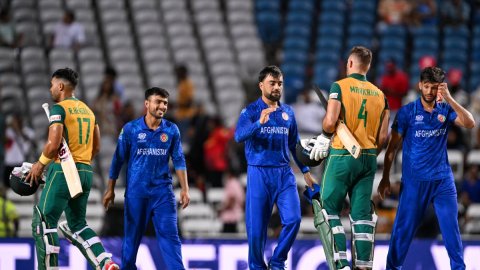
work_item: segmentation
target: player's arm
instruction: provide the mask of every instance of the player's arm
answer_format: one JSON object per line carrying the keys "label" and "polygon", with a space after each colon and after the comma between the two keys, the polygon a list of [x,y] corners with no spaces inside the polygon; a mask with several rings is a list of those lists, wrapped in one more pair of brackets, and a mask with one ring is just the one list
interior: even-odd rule
{"label": "player's arm", "polygon": [[235,132],[235,141],[239,143],[244,141],[248,139],[264,124],[269,121],[269,114],[276,110],[276,108],[267,108],[262,111],[259,120],[252,120],[247,109],[243,109],[240,115]]}
{"label": "player's arm", "polygon": [[96,124],[94,128],[93,137],[92,157],[92,159],[99,153],[101,146],[101,139],[99,126]]}
{"label": "player's arm", "polygon": [[310,169],[299,161],[296,155],[296,144],[300,142],[300,138],[298,134],[298,128],[296,122],[295,116],[292,114],[292,121],[289,129],[288,146],[294,160],[294,161],[304,175],[304,179],[307,185],[311,188],[313,188],[313,184],[317,182],[316,181],[313,177],[310,172]]}
{"label": "player's arm", "polygon": [[187,175],[186,167],[186,163],[181,142],[180,131],[179,133],[178,126],[174,135],[172,139],[172,151],[171,155],[173,164],[181,187],[180,198],[180,204],[182,204],[182,208],[184,209],[188,206],[190,201],[188,180]]}
{"label": "player's arm", "polygon": [[60,146],[62,140],[63,132],[63,125],[57,123],[50,125],[48,133],[47,141],[44,146],[43,150],[38,162],[34,163],[29,173],[26,178],[26,181],[32,183],[32,181],[38,182],[41,178],[41,176],[46,165],[53,161],[58,154],[58,150]]}
{"label": "player's arm", "polygon": [[475,126],[475,121],[472,114],[462,106],[456,101],[452,97],[448,88],[447,83],[440,83],[438,87],[438,97],[441,101],[441,99],[445,99],[446,102],[450,104],[450,105],[457,115],[456,120],[455,118],[454,123],[458,126],[471,129]]}
{"label": "player's arm", "polygon": [[129,154],[129,148],[130,146],[128,138],[128,134],[126,125],[121,131],[117,141],[117,146],[114,154],[112,160],[109,173],[109,180],[107,184],[107,188],[104,194],[103,199],[103,205],[107,211],[109,207],[114,202],[115,194],[114,190],[116,182],[119,176],[122,167]]}
{"label": "player's arm", "polygon": [[382,150],[384,145],[387,140],[388,136],[388,126],[390,118],[390,112],[387,99],[385,97],[385,108],[382,114],[381,118],[382,120],[378,135],[377,136],[377,156]]}
{"label": "player's arm", "polygon": [[401,134],[394,130],[392,130],[390,138],[385,155],[384,162],[384,166],[382,178],[379,184],[377,191],[379,195],[382,200],[384,199],[386,195],[390,194],[390,171],[399,146],[403,140]]}
{"label": "player's arm", "polygon": [[326,133],[332,134],[335,132],[336,126],[337,121],[338,121],[341,109],[341,103],[339,100],[333,99],[329,99],[328,102],[327,111],[325,116],[323,120],[323,131]]}

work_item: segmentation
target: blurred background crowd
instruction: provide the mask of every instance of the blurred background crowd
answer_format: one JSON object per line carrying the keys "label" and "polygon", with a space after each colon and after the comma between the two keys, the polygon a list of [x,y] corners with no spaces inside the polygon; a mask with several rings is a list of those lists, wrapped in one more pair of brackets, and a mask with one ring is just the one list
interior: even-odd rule
{"label": "blurred background crowd", "polygon": [[[257,73],[265,64],[277,64],[284,73],[283,102],[293,105],[301,137],[307,138],[322,132],[321,121],[325,113],[311,89],[314,84],[326,92],[334,81],[345,76],[344,63],[347,52],[354,45],[366,46],[374,51],[374,61],[368,76],[387,96],[393,116],[401,106],[418,98],[417,87],[420,70],[429,66],[440,66],[446,71],[449,88],[455,99],[471,111],[478,124],[471,132],[453,127],[449,134],[448,147],[458,189],[459,218],[465,238],[480,234],[480,135],[478,131],[480,115],[480,1],[472,0],[147,0],[0,0],[0,164],[3,177],[0,204],[0,236],[30,236],[32,205],[36,197],[20,197],[9,190],[8,177],[11,170],[25,161],[33,162],[38,158],[46,136],[47,120],[41,108],[42,103],[51,102],[48,91],[51,72],[66,65],[80,72],[80,82],[75,95],[86,102],[95,112],[102,133],[102,149],[95,162],[95,188],[91,192],[87,217],[90,226],[104,235],[121,235],[124,176],[119,180],[115,207],[106,213],[100,203],[120,127],[144,113],[143,91],[152,86],[162,87],[170,91],[169,110],[165,118],[176,122],[181,131],[183,148],[186,156],[192,203],[186,210],[179,211],[180,229],[184,237],[217,236],[244,237],[243,211],[246,180],[246,163],[242,146],[232,139],[237,118],[241,109],[260,95],[257,85]],[[376,231],[388,237],[394,219],[400,186],[401,155],[398,154],[393,172],[395,181],[393,194],[383,203],[373,194],[380,220]],[[302,200],[303,219],[300,236],[315,237],[311,207]],[[422,237],[437,237],[436,220],[431,210],[417,236]],[[281,225],[278,213],[274,213],[271,222],[271,236],[278,234]],[[379,155],[376,186],[381,176],[383,158]],[[313,168],[316,179],[321,180],[322,168]],[[299,194],[304,190],[303,177],[298,177]],[[348,215],[341,219],[349,229]]]}

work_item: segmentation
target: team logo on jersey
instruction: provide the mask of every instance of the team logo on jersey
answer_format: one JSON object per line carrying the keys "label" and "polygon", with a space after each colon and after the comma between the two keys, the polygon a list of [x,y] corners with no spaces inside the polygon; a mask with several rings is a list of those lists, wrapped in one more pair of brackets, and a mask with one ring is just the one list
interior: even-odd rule
{"label": "team logo on jersey", "polygon": [[160,140],[163,142],[167,142],[168,140],[168,135],[166,133],[162,133],[160,136]]}
{"label": "team logo on jersey", "polygon": [[146,133],[139,133],[138,136],[139,141],[140,140],[144,140],[146,137]]}
{"label": "team logo on jersey", "polygon": [[444,123],[446,119],[446,117],[444,115],[440,114],[437,116],[437,119],[442,123]]}
{"label": "team logo on jersey", "polygon": [[419,122],[423,121],[424,117],[423,115],[417,115],[415,118],[416,121]]}
{"label": "team logo on jersey", "polygon": [[287,113],[285,112],[282,113],[282,118],[286,121],[290,120],[289,119],[289,117]]}

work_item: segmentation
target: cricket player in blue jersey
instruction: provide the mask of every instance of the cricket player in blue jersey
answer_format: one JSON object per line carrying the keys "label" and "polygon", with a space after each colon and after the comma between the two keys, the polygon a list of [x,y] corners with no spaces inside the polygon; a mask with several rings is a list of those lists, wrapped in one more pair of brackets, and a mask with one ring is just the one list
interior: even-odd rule
{"label": "cricket player in blue jersey", "polygon": [[270,259],[268,269],[284,269],[288,253],[296,237],[300,224],[301,218],[300,205],[296,181],[290,165],[289,151],[291,152],[296,163],[304,175],[307,185],[311,187],[315,181],[309,172],[309,168],[300,163],[295,157],[295,147],[299,138],[294,113],[291,107],[279,102],[283,89],[283,76],[281,70],[275,66],[267,66],[259,73],[259,87],[262,93],[262,97],[247,106],[240,114],[235,133],[235,141],[240,142],[245,142],[245,152],[248,165],[247,174],[246,227],[249,249],[248,263],[250,269],[267,269],[264,259],[264,250],[267,237],[267,228],[274,204],[278,207],[281,220],[283,226],[278,240],[278,244]]}
{"label": "cricket player in blue jersey", "polygon": [[104,195],[103,202],[106,209],[113,203],[115,195],[114,188],[123,163],[128,163],[124,211],[124,237],[122,251],[122,269],[137,269],[135,263],[140,242],[148,222],[152,218],[160,250],[168,269],[173,270],[185,269],[182,262],[181,249],[181,242],[178,235],[177,222],[176,203],[169,166],[169,159],[172,158],[176,173],[181,186],[180,202],[185,209],[190,202],[185,161],[181,143],[179,129],[175,124],[163,118],[167,110],[169,93],[162,88],[154,87],[145,91],[145,106],[147,110],[147,114],[126,124],[119,135],[117,147],[114,154],[110,170],[110,178],[107,190]]}
{"label": "cricket player in blue jersey", "polygon": [[426,209],[429,204],[433,203],[444,241],[450,260],[451,269],[465,269],[463,258],[463,251],[458,222],[457,195],[452,171],[448,161],[447,152],[447,137],[450,126],[454,124],[458,126],[472,129],[475,125],[473,116],[453,99],[444,80],[444,71],[437,67],[429,67],[422,70],[420,77],[419,88],[421,92],[421,98],[404,106],[400,109],[392,126],[392,132],[385,156],[383,176],[377,191],[382,199],[390,192],[390,169],[398,146],[403,140],[402,174],[402,185],[397,213],[391,237],[387,259],[387,269],[402,269],[409,247]]}

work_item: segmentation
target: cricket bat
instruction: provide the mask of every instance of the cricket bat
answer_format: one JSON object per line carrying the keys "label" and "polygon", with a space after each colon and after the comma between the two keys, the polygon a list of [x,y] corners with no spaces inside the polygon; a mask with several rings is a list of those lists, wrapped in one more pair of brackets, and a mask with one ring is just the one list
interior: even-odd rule
{"label": "cricket bat", "polygon": [[[79,175],[73,158],[66,142],[65,138],[62,138],[62,141],[58,155],[60,162],[66,181],[69,191],[71,197],[75,198],[81,195],[83,192]],[[49,107],[48,103],[44,103],[42,106],[50,122],[50,116]]]}
{"label": "cricket bat", "polygon": [[[361,151],[361,147],[354,136],[353,135],[346,125],[340,120],[338,120],[336,128],[336,136],[338,136],[340,140],[348,151],[355,159],[358,158]],[[315,85],[314,90],[315,92],[318,96],[325,110],[327,110],[328,102],[321,92],[321,90],[316,86]]]}

